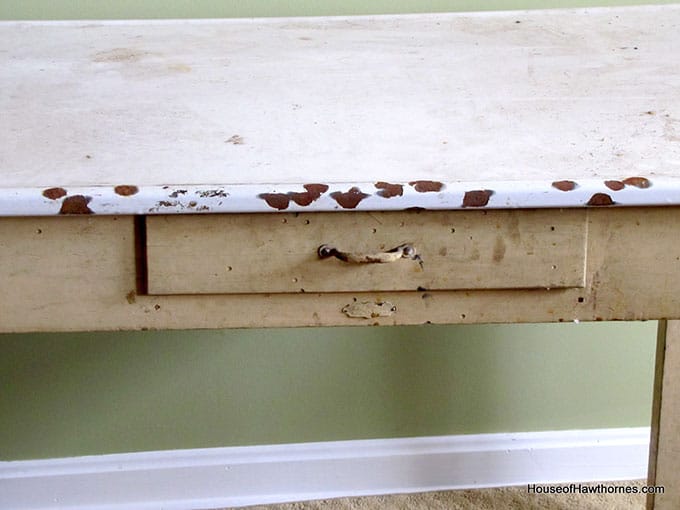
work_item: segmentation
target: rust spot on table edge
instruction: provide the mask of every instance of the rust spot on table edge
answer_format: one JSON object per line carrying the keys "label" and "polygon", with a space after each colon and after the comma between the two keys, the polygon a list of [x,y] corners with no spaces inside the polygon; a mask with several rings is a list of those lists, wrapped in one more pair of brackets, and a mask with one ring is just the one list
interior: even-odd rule
{"label": "rust spot on table edge", "polygon": [[289,196],[287,194],[279,193],[264,193],[257,196],[265,201],[269,206],[278,210],[284,210],[288,208],[290,200]]}
{"label": "rust spot on table edge", "polygon": [[563,180],[559,181],[556,181],[552,183],[552,187],[564,192],[571,191],[573,190],[578,186],[576,182],[569,180]]}
{"label": "rust spot on table edge", "polygon": [[604,182],[604,183],[606,187],[614,191],[619,191],[625,187],[625,185],[623,182],[616,180],[608,180]]}
{"label": "rust spot on table edge", "polygon": [[67,195],[66,190],[60,187],[52,187],[54,188],[45,189],[42,193],[43,196],[47,198],[52,200],[56,200],[62,197]]}
{"label": "rust spot on table edge", "polygon": [[308,206],[313,202],[320,198],[320,196],[328,190],[328,186],[324,184],[312,183],[314,184],[304,184],[303,187],[307,192],[290,192],[287,194],[297,205],[304,206]]}
{"label": "rust spot on table edge", "polygon": [[92,210],[87,206],[92,199],[91,197],[82,195],[75,195],[66,198],[63,200],[59,214],[94,214]]}
{"label": "rust spot on table edge", "polygon": [[495,192],[492,190],[473,190],[465,192],[462,204],[462,207],[483,207],[487,205],[490,198]]}
{"label": "rust spot on table edge", "polygon": [[429,192],[436,192],[440,191],[444,188],[444,184],[442,182],[425,180],[409,181],[409,185],[413,187],[418,192],[424,193]]}
{"label": "rust spot on table edge", "polygon": [[605,193],[595,193],[590,199],[587,203],[587,205],[592,206],[605,206],[614,205],[615,203],[609,195]]}
{"label": "rust spot on table edge", "polygon": [[637,187],[643,189],[651,187],[651,182],[647,178],[643,177],[639,177],[629,177],[622,180],[623,184]]}
{"label": "rust spot on table edge", "polygon": [[303,192],[273,193],[267,193],[259,194],[258,198],[265,200],[270,207],[280,210],[287,209],[291,200],[301,206],[307,206],[318,199],[324,193],[329,189],[328,185],[316,183],[303,184],[303,187],[307,191]]}
{"label": "rust spot on table edge", "polygon": [[377,195],[378,195],[384,198],[390,198],[403,195],[403,185],[399,184],[394,184],[382,181],[378,181],[374,185],[378,190]]}
{"label": "rust spot on table edge", "polygon": [[371,195],[364,193],[357,187],[352,187],[346,192],[342,192],[338,191],[331,193],[331,197],[342,207],[348,209],[353,209],[364,199]]}
{"label": "rust spot on table edge", "polygon": [[130,196],[136,194],[139,190],[137,186],[131,185],[119,185],[114,188],[115,193],[122,196]]}

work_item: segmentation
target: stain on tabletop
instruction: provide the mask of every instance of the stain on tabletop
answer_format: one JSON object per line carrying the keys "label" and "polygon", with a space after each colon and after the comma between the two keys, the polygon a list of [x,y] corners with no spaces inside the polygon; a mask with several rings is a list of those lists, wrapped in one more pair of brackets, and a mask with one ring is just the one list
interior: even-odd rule
{"label": "stain on tabletop", "polygon": [[235,145],[241,145],[245,143],[244,139],[241,135],[235,134],[225,141],[225,143],[229,143]]}
{"label": "stain on tabletop", "polygon": [[188,65],[180,63],[174,63],[176,64],[171,64],[167,66],[169,71],[173,71],[179,73],[188,73],[192,71],[192,68]]}
{"label": "stain on tabletop", "polygon": [[114,49],[98,52],[92,58],[93,62],[101,63],[112,62],[110,63],[121,62],[137,62],[148,53],[128,48],[112,48]]}

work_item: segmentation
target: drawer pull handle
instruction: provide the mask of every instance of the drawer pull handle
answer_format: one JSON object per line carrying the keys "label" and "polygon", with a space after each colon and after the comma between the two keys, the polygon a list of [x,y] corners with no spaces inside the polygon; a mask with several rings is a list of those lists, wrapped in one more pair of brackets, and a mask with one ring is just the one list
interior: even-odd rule
{"label": "drawer pull handle", "polygon": [[343,252],[332,246],[324,244],[316,250],[320,259],[324,259],[334,257],[344,262],[356,264],[379,263],[387,263],[394,262],[403,258],[409,259],[417,261],[423,268],[423,262],[420,256],[418,255],[414,246],[410,244],[403,244],[384,252],[372,253],[350,252]]}

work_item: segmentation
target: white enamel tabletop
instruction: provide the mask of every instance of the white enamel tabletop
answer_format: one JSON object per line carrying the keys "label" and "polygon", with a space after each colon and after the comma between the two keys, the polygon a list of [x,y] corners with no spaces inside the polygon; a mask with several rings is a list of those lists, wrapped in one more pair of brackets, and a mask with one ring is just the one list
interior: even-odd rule
{"label": "white enamel tabletop", "polygon": [[655,205],[680,205],[680,5],[666,6],[462,14],[238,20],[87,22],[0,22],[0,215],[45,215],[63,213],[135,214],[218,212],[433,209]]}

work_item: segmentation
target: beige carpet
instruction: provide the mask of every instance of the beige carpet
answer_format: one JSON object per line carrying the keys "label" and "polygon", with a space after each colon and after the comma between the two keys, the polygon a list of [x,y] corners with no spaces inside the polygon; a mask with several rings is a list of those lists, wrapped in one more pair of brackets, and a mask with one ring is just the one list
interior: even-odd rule
{"label": "beige carpet", "polygon": [[[445,510],[495,510],[499,509],[524,510],[645,510],[645,495],[639,494],[528,494],[526,486],[507,488],[449,491],[404,495],[346,498],[274,505],[250,506],[248,510]],[[604,483],[608,486],[642,487],[645,481]]]}

